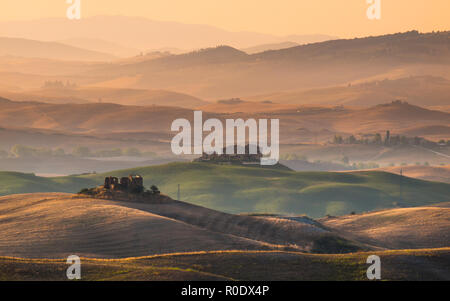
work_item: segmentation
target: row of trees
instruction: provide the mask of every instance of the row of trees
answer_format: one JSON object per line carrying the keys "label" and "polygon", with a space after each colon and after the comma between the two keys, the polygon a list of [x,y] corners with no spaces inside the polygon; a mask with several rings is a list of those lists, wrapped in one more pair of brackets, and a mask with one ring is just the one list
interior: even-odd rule
{"label": "row of trees", "polygon": [[410,137],[397,135],[391,136],[388,134],[383,138],[381,134],[377,133],[370,137],[366,137],[368,136],[358,138],[353,135],[347,137],[343,137],[339,135],[335,135],[331,143],[340,145],[341,144],[347,144],[352,145],[356,144],[371,145],[384,145],[388,146],[407,145],[418,145],[432,147],[432,146],[443,145],[450,146],[450,140],[442,140],[437,143],[432,141],[426,140],[425,138],[417,137]]}
{"label": "row of trees", "polygon": [[349,157],[345,156],[340,159],[340,162],[332,161],[321,161],[323,160],[308,161],[307,157],[305,155],[293,153],[288,153],[286,154],[282,154],[280,157],[281,160],[296,160],[311,162],[309,163],[323,164],[332,163],[330,164],[340,163],[346,165],[351,168],[356,170],[361,169],[369,169],[378,168],[380,167],[377,163],[373,162],[355,162],[351,163]]}
{"label": "row of trees", "polygon": [[42,148],[35,148],[23,145],[16,145],[11,148],[9,152],[2,150],[0,152],[0,157],[3,158],[13,157],[14,158],[27,158],[48,157],[54,156],[59,157],[65,156],[65,151],[61,148],[54,149]]}
{"label": "row of trees", "polygon": [[[378,168],[381,166],[375,162],[352,162],[348,156],[343,156],[339,162],[350,167],[355,170],[366,169],[371,169]],[[297,160],[308,161],[306,157],[307,156],[295,154],[284,154],[279,157],[283,160]],[[401,166],[406,166],[411,165],[411,163],[401,162],[403,163],[390,163],[389,165],[390,167]],[[412,164],[418,166],[430,166],[430,162],[424,161],[426,162],[416,162]],[[326,161],[316,160],[311,163],[333,163],[336,161]],[[444,166],[447,164],[442,162],[440,165]]]}
{"label": "row of trees", "polygon": [[71,153],[66,153],[65,149],[59,148],[54,149],[46,148],[36,148],[28,146],[22,145],[14,145],[9,152],[4,150],[0,150],[0,158],[31,158],[54,157],[74,156],[77,157],[119,157],[123,156],[138,157],[155,157],[157,153],[151,152],[143,152],[136,148],[128,148],[123,150],[119,148],[104,150],[91,151],[88,147],[83,146],[79,146],[74,148]]}
{"label": "row of trees", "polygon": [[301,154],[291,153],[288,153],[280,155],[280,159],[283,160],[293,160],[308,161],[308,160],[307,156]]}
{"label": "row of trees", "polygon": [[[153,195],[160,195],[161,193],[159,189],[156,185],[152,185],[149,190],[144,187],[140,190],[134,191],[131,192],[135,193],[141,193]],[[82,188],[78,193],[78,194],[91,195],[95,195],[96,191],[96,189],[94,188]]]}
{"label": "row of trees", "polygon": [[74,83],[70,83],[72,82],[68,81],[65,83],[63,81],[59,81],[57,80],[55,81],[46,81],[42,87],[42,88],[47,89],[73,89],[77,88],[77,85]]}
{"label": "row of trees", "polygon": [[75,147],[72,152],[72,155],[79,157],[119,157],[123,156],[136,157],[156,157],[157,155],[156,153],[149,151],[141,151],[138,149],[133,147],[124,149],[116,148],[109,149],[103,150],[91,151],[88,147],[82,146]]}

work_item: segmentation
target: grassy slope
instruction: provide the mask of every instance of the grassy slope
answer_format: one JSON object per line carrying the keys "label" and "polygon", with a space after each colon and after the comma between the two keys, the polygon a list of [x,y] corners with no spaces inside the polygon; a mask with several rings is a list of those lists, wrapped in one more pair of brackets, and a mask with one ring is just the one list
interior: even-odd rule
{"label": "grassy slope", "polygon": [[391,249],[416,249],[434,247],[432,248],[446,247],[450,245],[450,203],[441,203],[437,207],[431,206],[423,207],[391,209],[353,215],[344,216],[333,218],[324,218],[319,221],[326,226],[335,230],[341,234],[345,233],[350,234],[352,238],[379,247]]}
{"label": "grassy slope", "polygon": [[[170,254],[145,257],[114,260],[94,259],[82,259],[82,280],[289,280],[367,280],[366,271],[369,266],[366,262],[367,256],[375,254],[380,256],[382,264],[382,280],[450,280],[450,248],[442,249],[405,250],[337,255],[323,255],[273,251],[222,251]],[[66,280],[65,273],[68,266],[64,260],[25,259],[0,257],[0,280]]]}
{"label": "grassy slope", "polygon": [[[348,241],[319,227],[285,219],[251,217],[244,215],[231,215],[182,202],[172,202],[164,204],[156,204],[124,202],[88,198],[66,193],[35,193],[11,195],[0,197],[0,256],[10,256],[30,258],[62,258],[71,254],[93,258],[121,258],[178,252],[222,250],[282,250],[311,251],[319,253],[334,253],[353,252],[359,250],[360,243]],[[361,246],[365,250],[371,249]]]}
{"label": "grassy slope", "polygon": [[[338,215],[347,214],[352,211],[371,211],[375,209],[394,207],[394,202],[404,206],[415,206],[446,201],[450,200],[450,185],[423,181],[382,172],[333,173],[325,172],[298,172],[276,169],[266,169],[255,167],[226,166],[201,163],[170,163],[172,164],[118,171],[110,174],[123,176],[132,173],[140,174],[144,177],[146,185],[156,184],[160,189],[171,196],[176,198],[177,184],[181,184],[181,196],[182,200],[218,210],[235,213],[240,212],[253,212],[304,213],[317,218],[326,214]],[[101,183],[104,175],[97,175],[88,177]],[[400,197],[400,183],[402,187],[403,200]]]}
{"label": "grassy slope", "polygon": [[[164,165],[138,168],[116,171],[105,174],[71,177],[50,178],[46,179],[14,173],[0,173],[0,194],[46,191],[76,192],[82,188],[100,185],[106,175],[125,176],[129,174],[140,174],[144,177],[146,187],[155,184],[165,193],[176,199],[177,184],[181,184],[181,200],[218,210],[233,213],[246,212],[267,212],[305,214],[314,217],[320,217],[327,214],[336,215],[347,214],[352,211],[360,212],[393,207],[397,204],[401,206],[416,206],[450,201],[450,184],[422,181],[382,172],[364,172],[342,173],[318,172],[296,172],[279,169],[268,169],[256,167],[227,166],[202,163],[173,163]],[[400,185],[402,189],[402,198],[400,198]]]}
{"label": "grassy slope", "polygon": [[89,186],[93,184],[92,180],[80,178],[81,177],[68,177],[50,178],[38,177],[33,174],[14,172],[10,172],[0,171],[0,195],[5,195],[21,193],[48,192],[72,192],[79,187]]}

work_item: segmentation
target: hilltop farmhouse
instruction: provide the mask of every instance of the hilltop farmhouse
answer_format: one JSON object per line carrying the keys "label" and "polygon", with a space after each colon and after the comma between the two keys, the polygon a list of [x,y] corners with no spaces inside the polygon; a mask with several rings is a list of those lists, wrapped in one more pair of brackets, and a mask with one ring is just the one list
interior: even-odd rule
{"label": "hilltop farmhouse", "polygon": [[143,178],[142,176],[138,175],[129,175],[128,177],[124,177],[120,178],[120,182],[117,177],[114,177],[110,176],[105,178],[104,184],[103,188],[111,190],[131,192],[136,193],[140,193],[144,191]]}
{"label": "hilltop farmhouse", "polygon": [[263,156],[258,146],[254,145],[253,144],[253,148],[256,149],[256,152],[252,151],[250,145],[248,144],[244,147],[237,145],[233,147],[229,148],[224,148],[221,155],[215,152],[212,154],[203,153],[201,157],[194,160],[196,162],[208,162],[224,164],[243,164],[245,165],[260,164],[261,160]]}

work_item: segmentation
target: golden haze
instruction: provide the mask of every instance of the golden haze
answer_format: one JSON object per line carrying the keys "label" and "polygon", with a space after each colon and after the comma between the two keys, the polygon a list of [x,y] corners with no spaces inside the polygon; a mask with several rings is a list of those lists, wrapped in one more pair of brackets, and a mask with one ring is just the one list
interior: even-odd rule
{"label": "golden haze", "polygon": [[[450,26],[450,2],[446,0],[435,0],[431,2],[424,0],[410,0],[382,1],[382,19],[378,21],[371,21],[367,19],[365,12],[368,6],[365,0],[357,0],[337,1],[333,0],[311,1],[287,0],[272,1],[262,0],[230,0],[224,1],[196,0],[187,1],[183,0],[158,1],[136,0],[122,1],[100,0],[92,1],[82,0],[82,11],[83,17],[89,17],[97,15],[117,15],[140,16],[156,20],[177,21],[182,23],[205,24],[216,26],[233,31],[254,31],[279,35],[298,34],[314,34],[318,33],[334,35],[344,38],[348,37],[374,35],[405,31],[415,29],[425,32],[436,30],[447,30]],[[52,17],[65,17],[65,12],[68,5],[65,0],[18,0],[14,1],[2,1],[0,16],[0,21],[36,19]]]}

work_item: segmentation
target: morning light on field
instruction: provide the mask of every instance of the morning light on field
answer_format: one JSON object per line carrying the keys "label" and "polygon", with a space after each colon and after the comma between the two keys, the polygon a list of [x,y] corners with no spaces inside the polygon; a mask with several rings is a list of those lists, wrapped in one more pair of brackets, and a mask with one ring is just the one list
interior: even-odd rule
{"label": "morning light on field", "polygon": [[304,281],[321,281],[319,289],[338,281],[369,283],[400,281],[450,281],[450,1],[442,0],[256,1],[252,0],[206,1],[17,0],[0,3],[0,280],[6,287],[16,285],[11,281],[41,281],[41,287],[52,281],[113,281],[117,288],[129,281],[174,297],[196,296],[211,299],[229,299],[236,296],[277,297],[286,292],[295,294]]}

